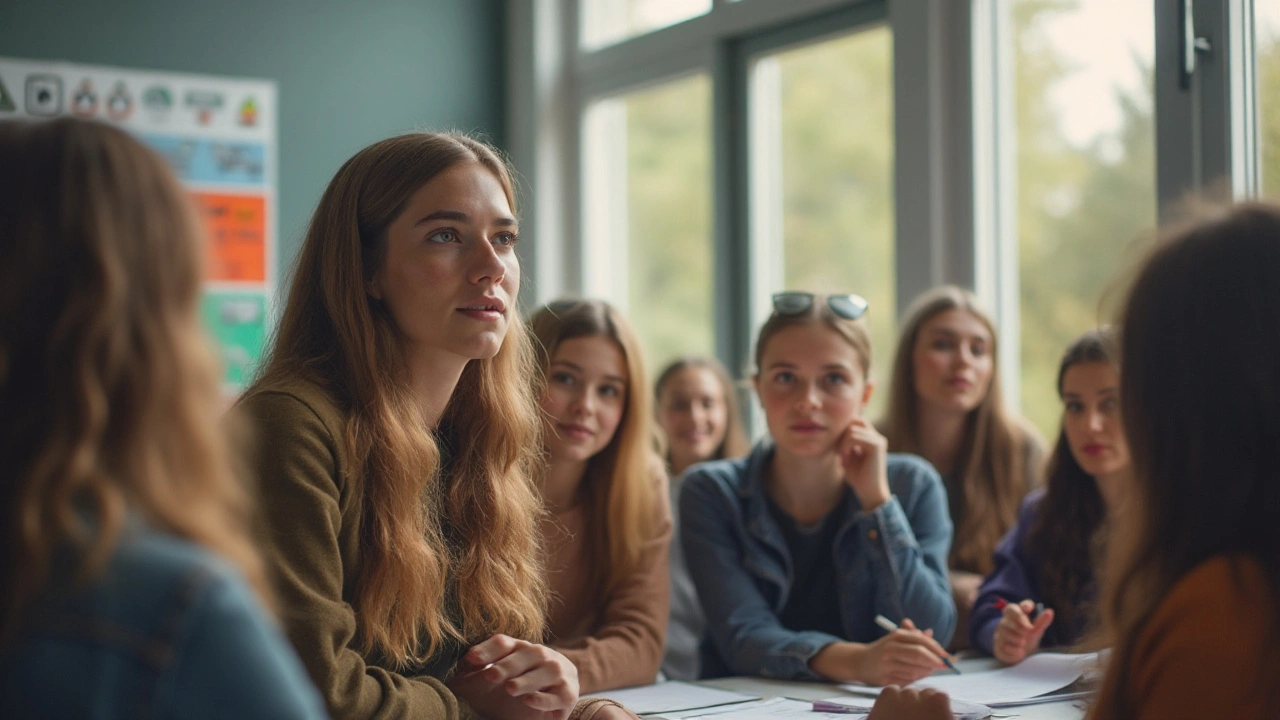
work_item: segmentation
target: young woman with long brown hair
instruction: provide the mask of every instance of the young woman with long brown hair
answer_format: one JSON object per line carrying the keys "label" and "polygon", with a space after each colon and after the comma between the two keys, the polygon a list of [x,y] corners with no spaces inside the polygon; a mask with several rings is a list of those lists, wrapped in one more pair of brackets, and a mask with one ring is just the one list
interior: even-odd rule
{"label": "young woman with long brown hair", "polygon": [[[671,474],[670,493],[672,507],[677,506],[681,475],[695,463],[744,456],[750,449],[734,385],[723,365],[713,357],[687,356],[672,361],[659,375],[654,387],[657,421],[665,436],[667,448],[667,465]],[[670,614],[662,670],[667,679],[696,680],[700,675],[700,646],[705,630],[705,620],[678,536],[677,525],[669,553],[671,585]]]}
{"label": "young woman with long brown hair", "polygon": [[576,664],[583,693],[653,683],[661,662],[668,615],[668,550],[672,526],[663,463],[654,451],[654,425],[638,338],[625,317],[606,302],[595,300],[560,300],[540,309],[529,321],[539,346],[541,403],[547,425],[544,436],[547,464],[541,479],[541,491],[549,512],[542,526],[549,557],[548,574],[552,597],[548,614],[548,642]]}
{"label": "young woman with long brown hair", "polygon": [[263,608],[269,597],[261,558],[250,542],[248,497],[232,463],[231,443],[220,424],[219,366],[198,316],[203,238],[187,195],[160,157],[118,129],[84,120],[61,119],[37,124],[0,121],[0,414],[5,418],[0,443],[0,691],[5,717],[73,718],[208,717],[212,711],[236,718],[323,718],[324,707],[289,645]]}
{"label": "young woman with long brown hair", "polygon": [[[1109,532],[1108,518],[1115,512],[1128,482],[1130,459],[1121,424],[1118,365],[1108,336],[1098,329],[1084,334],[1067,347],[1059,366],[1057,389],[1064,406],[1060,433],[1047,467],[1046,489],[1029,494],[1020,511],[1018,521],[996,548],[993,571],[984,581],[973,611],[970,635],[972,646],[1008,664],[1016,664],[1038,648],[1076,644],[1096,623],[1096,569]],[[1038,617],[1033,614],[1037,604],[1044,610]]]}
{"label": "young woman with long brown hair", "polygon": [[[945,563],[951,535],[944,490],[935,470],[919,458],[887,453],[885,440],[862,414],[872,393],[870,335],[861,319],[867,301],[855,295],[822,296],[791,291],[774,295],[774,312],[761,328],[756,345],[754,382],[772,437],[757,444],[746,458],[702,463],[686,475],[680,501],[681,539],[707,620],[709,640],[704,644],[703,675],[759,675],[779,679],[856,681],[879,685],[911,682],[944,666],[942,646],[954,630],[955,612],[946,579]],[[902,627],[887,634],[875,620],[881,614]]]}
{"label": "young woman with long brown hair", "polygon": [[546,599],[538,524],[541,508],[535,484],[541,435],[536,399],[528,380],[535,372],[532,350],[515,306],[520,276],[513,191],[508,168],[491,147],[462,135],[418,132],[383,140],[360,151],[339,170],[321,198],[301,250],[285,308],[265,367],[240,404],[260,428],[259,479],[268,517],[268,558],[277,576],[283,616],[292,639],[336,718],[452,717],[566,718],[579,693],[576,671],[564,656],[540,644]]}
{"label": "young woman with long brown hair", "polygon": [[1009,413],[1004,405],[999,376],[999,350],[995,325],[970,291],[954,286],[941,286],[919,296],[906,312],[893,367],[887,413],[880,424],[892,451],[918,454],[934,465],[944,480],[955,533],[949,556],[949,576],[959,616],[954,647],[962,647],[967,639],[968,617],[983,578],[992,570],[992,554],[998,542],[1014,524],[1020,504],[1028,492],[1039,484],[1044,453],[1042,440],[1030,425]]}
{"label": "young woman with long brown hair", "polygon": [[[1130,291],[1120,320],[1123,422],[1134,470],[1110,538],[1101,589],[1102,634],[1115,643],[1091,720],[1155,720],[1161,718],[1273,718],[1280,703],[1280,526],[1275,517],[1280,498],[1275,448],[1280,447],[1280,221],[1280,206],[1250,202],[1199,216],[1164,233],[1164,239],[1146,259]],[[912,691],[894,692],[872,718],[891,720],[950,718],[943,702]]]}

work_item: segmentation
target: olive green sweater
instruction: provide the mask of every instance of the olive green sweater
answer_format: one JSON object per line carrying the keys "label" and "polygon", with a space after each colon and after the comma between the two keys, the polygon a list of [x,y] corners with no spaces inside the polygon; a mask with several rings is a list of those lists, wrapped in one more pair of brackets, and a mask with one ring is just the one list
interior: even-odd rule
{"label": "olive green sweater", "polygon": [[[407,718],[426,720],[459,720],[476,717],[476,713],[451,693],[443,683],[465,649],[457,646],[444,649],[422,665],[399,673],[377,656],[364,654],[352,645],[358,627],[352,603],[360,559],[360,518],[347,479],[354,470],[344,440],[348,415],[327,391],[302,379],[254,390],[238,403],[255,432],[257,481],[266,525],[264,554],[274,577],[281,619],[288,635],[335,720],[385,720]],[[588,720],[601,705],[583,702],[572,717]]]}

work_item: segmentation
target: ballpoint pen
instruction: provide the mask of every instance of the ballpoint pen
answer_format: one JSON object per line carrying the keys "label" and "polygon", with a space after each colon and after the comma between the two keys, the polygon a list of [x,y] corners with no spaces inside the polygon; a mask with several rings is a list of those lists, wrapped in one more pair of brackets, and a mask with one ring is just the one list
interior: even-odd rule
{"label": "ballpoint pen", "polygon": [[[882,628],[889,632],[892,632],[899,629],[898,625],[894,623],[883,615],[875,615],[875,623]],[[947,656],[941,654],[940,658],[948,668],[957,674],[961,674],[959,670]]]}

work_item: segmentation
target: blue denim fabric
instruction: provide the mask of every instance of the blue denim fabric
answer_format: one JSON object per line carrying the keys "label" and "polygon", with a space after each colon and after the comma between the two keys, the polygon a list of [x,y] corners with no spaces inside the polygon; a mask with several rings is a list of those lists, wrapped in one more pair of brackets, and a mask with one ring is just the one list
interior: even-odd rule
{"label": "blue denim fabric", "polygon": [[768,510],[764,474],[774,449],[768,441],[758,444],[746,458],[703,463],[687,471],[680,499],[681,537],[688,565],[707,619],[708,639],[704,642],[703,677],[732,674],[803,680],[819,679],[809,668],[809,660],[829,643],[844,640],[869,643],[885,634],[873,621],[878,613],[896,622],[909,617],[921,628],[932,628],[938,641],[945,646],[955,629],[956,613],[945,567],[953,532],[945,490],[936,471],[926,461],[911,455],[890,454],[886,463],[892,499],[872,512],[864,512],[850,489],[848,513],[835,537],[833,551],[839,574],[837,583],[845,637],[812,631],[793,631],[781,626],[778,616],[791,593],[807,589],[793,586],[792,561],[780,528]]}
{"label": "blue denim fabric", "polygon": [[62,563],[49,589],[31,608],[14,643],[0,650],[0,714],[7,718],[90,718],[96,720],[130,719],[225,718],[326,719],[323,703],[281,632],[269,620],[241,576],[200,546],[134,524],[124,534],[104,572],[86,586],[70,581],[72,562]]}

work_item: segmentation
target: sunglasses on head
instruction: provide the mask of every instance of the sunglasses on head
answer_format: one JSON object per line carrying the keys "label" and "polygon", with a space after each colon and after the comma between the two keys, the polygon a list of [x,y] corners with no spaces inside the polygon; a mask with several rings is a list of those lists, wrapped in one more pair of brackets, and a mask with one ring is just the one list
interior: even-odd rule
{"label": "sunglasses on head", "polygon": [[[785,316],[798,315],[809,310],[819,296],[806,292],[782,292],[772,295],[774,313]],[[838,316],[845,319],[856,320],[863,316],[868,308],[868,301],[860,295],[854,294],[824,296],[828,307]]]}

